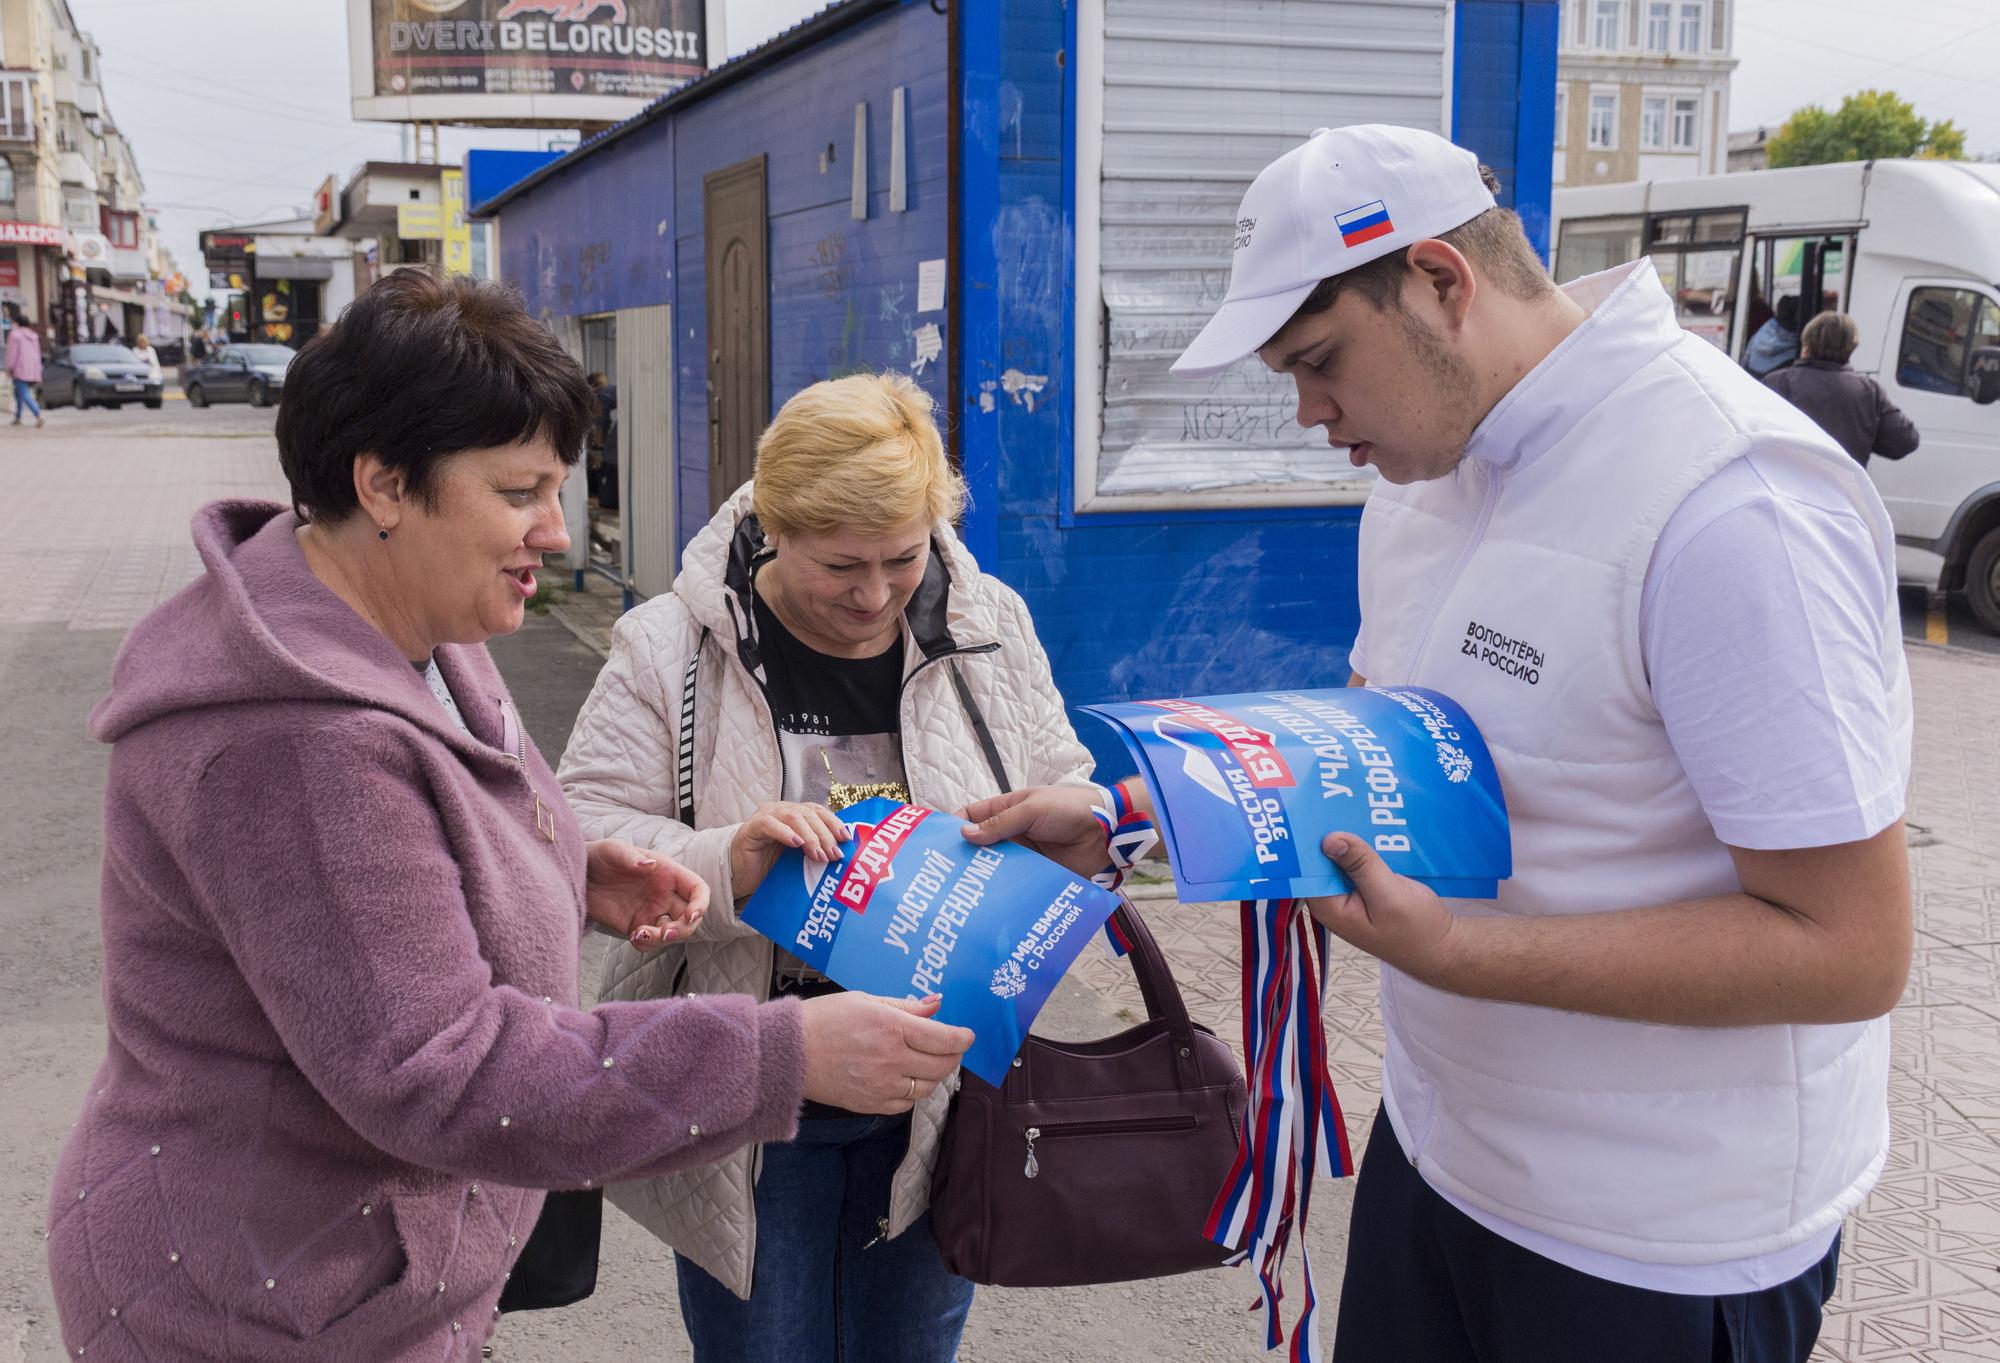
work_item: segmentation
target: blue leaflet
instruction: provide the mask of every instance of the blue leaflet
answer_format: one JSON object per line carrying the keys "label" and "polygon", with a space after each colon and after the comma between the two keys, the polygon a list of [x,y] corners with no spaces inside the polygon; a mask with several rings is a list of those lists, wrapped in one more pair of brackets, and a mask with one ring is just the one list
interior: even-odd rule
{"label": "blue leaflet", "polygon": [[1391,868],[1451,897],[1492,898],[1512,867],[1505,801],[1487,747],[1465,712],[1447,696],[1420,688],[1369,688],[1254,693],[1080,707],[1111,724],[1131,751],[1153,796],[1180,896],[1185,901],[1298,898],[1346,892],[1349,882],[1319,848],[1327,833],[1346,830],[1370,842]]}
{"label": "blue leaflet", "polygon": [[1118,898],[1017,844],[982,849],[962,839],[957,817],[876,797],[849,807],[839,815],[855,833],[835,863],[808,862],[799,851],[786,851],[740,911],[744,922],[846,988],[893,998],[941,994],[940,1020],[972,1029],[977,1039],[963,1061],[966,1069],[995,1085],[1000,1084],[1043,1004],[1078,953],[1118,906]]}

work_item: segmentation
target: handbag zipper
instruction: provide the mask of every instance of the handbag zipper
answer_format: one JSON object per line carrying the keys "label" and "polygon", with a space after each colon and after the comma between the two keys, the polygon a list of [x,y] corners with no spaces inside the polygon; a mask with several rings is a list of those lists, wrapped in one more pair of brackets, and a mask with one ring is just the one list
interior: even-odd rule
{"label": "handbag zipper", "polygon": [[1037,1140],[1119,1134],[1131,1134],[1194,1129],[1198,1122],[1192,1115],[1185,1115],[1110,1121],[1068,1123],[1046,1127],[1027,1127],[1025,1131],[1026,1153],[1023,1176],[1030,1179],[1038,1178],[1039,1168],[1036,1146]]}

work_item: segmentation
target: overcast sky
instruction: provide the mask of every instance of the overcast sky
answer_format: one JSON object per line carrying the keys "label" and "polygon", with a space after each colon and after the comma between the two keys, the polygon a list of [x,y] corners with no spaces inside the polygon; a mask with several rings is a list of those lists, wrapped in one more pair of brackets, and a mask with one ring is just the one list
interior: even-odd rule
{"label": "overcast sky", "polygon": [[[208,226],[280,217],[304,209],[325,174],[345,177],[361,160],[398,158],[400,131],[396,125],[355,123],[349,115],[345,0],[70,0],[78,24],[96,37],[104,53],[106,95],[117,123],[134,144],[148,193],[179,266],[203,293],[197,233]],[[1847,91],[1874,86],[1895,89],[1929,118],[1952,118],[1967,131],[1969,151],[2000,156],[2000,10],[1992,0],[1739,0],[1731,120],[1736,129],[1777,123],[1803,103],[1835,103]],[[819,9],[817,0],[730,0],[726,49],[733,56]],[[535,147],[545,132],[444,130],[444,158],[456,162],[469,147]]]}

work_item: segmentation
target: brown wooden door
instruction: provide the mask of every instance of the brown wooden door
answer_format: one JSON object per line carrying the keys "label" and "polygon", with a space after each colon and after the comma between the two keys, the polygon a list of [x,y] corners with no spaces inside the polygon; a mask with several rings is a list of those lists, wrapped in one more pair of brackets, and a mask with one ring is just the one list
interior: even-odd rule
{"label": "brown wooden door", "polygon": [[709,473],[711,512],[753,476],[755,446],[768,420],[770,408],[769,345],[768,234],[765,161],[762,155],[707,175],[704,181],[704,220],[708,343]]}

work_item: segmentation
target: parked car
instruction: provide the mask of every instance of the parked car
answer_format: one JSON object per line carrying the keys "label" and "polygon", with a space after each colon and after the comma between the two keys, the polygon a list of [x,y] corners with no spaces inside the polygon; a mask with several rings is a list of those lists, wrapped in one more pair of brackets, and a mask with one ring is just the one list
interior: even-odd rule
{"label": "parked car", "polygon": [[87,343],[56,351],[44,365],[42,388],[44,406],[73,405],[81,409],[98,405],[116,409],[128,401],[143,401],[148,408],[160,408],[163,400],[162,385],[149,366],[124,345]]}
{"label": "parked car", "polygon": [[245,400],[254,406],[266,406],[280,397],[285,374],[296,353],[287,346],[268,344],[227,344],[204,360],[181,366],[179,380],[190,405],[199,408],[215,401]]}

